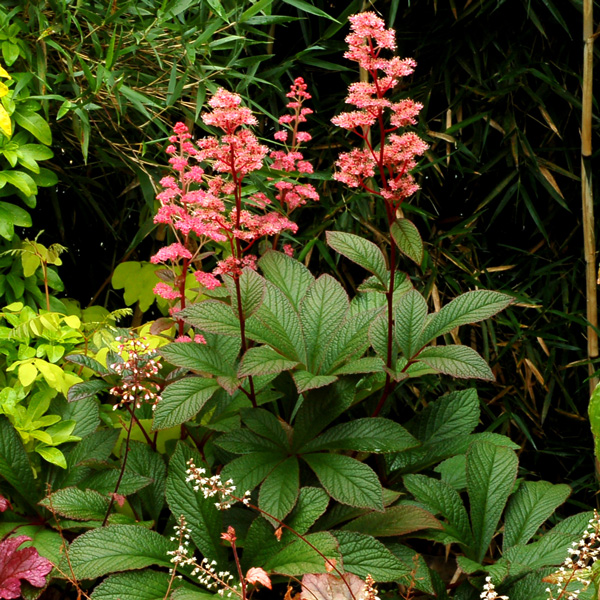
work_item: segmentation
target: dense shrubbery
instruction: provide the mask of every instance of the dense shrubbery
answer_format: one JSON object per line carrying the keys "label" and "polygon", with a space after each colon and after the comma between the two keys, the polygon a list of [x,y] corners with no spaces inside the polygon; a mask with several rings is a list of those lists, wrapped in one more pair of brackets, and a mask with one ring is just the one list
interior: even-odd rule
{"label": "dense shrubbery", "polygon": [[[568,258],[550,239],[553,210],[540,217],[541,189],[567,210],[563,186],[552,174],[569,175],[568,155],[555,136],[571,139],[552,94],[576,107],[565,73],[565,88],[523,43],[503,56],[473,29],[503,3],[490,2],[438,14],[429,36],[410,47],[411,32],[398,39],[402,51],[418,51],[422,67],[398,56],[394,34],[374,12],[358,13],[363,2],[350,2],[335,19],[324,12],[336,7],[298,0],[144,2],[22,5],[3,1],[0,34],[8,84],[0,90],[3,106],[0,232],[3,238],[0,332],[0,598],[90,597],[94,600],[206,599],[210,596],[293,595],[320,600],[430,597],[493,600],[499,592],[515,600],[597,596],[594,567],[599,521],[582,489],[594,478],[591,441],[575,477],[554,463],[547,482],[532,472],[540,436],[554,432],[554,388],[562,388],[575,418],[585,409],[569,399],[585,382],[563,374],[578,335],[564,332],[565,318],[583,326],[576,296],[563,286],[562,311],[554,305]],[[103,247],[116,247],[116,254],[93,262],[95,294],[70,282],[68,299],[62,292],[64,246],[21,239],[32,218],[19,202],[34,210],[39,186],[49,187],[58,228],[81,274],[89,265],[66,220],[62,192],[80,196],[76,227],[92,235],[80,220],[96,215]],[[496,262],[498,240],[477,231],[484,220],[501,228],[510,205],[528,230],[514,245],[545,239],[536,257],[507,264],[512,247]],[[545,0],[550,19],[541,19],[533,2],[523,23],[547,38],[554,26],[570,30],[569,18]],[[423,1],[404,11],[394,0],[383,5],[405,34],[426,8]],[[463,31],[440,63],[443,22]],[[350,111],[343,112],[343,90],[322,76],[333,69],[348,81]],[[297,31],[307,47],[281,44],[282,29]],[[534,106],[541,116],[533,130],[519,117]],[[106,294],[105,307],[95,305],[110,282],[125,295]],[[460,179],[466,198],[459,207],[453,179]],[[546,391],[542,408],[534,402],[540,387]],[[447,106],[435,94],[444,81]],[[592,427],[598,428],[595,398],[591,408]],[[468,75],[449,67],[452,58]]]}

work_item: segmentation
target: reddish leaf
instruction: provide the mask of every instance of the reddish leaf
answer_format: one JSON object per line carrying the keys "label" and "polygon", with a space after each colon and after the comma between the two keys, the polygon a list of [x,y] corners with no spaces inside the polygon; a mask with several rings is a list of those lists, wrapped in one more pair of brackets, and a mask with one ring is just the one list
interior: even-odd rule
{"label": "reddish leaf", "polygon": [[255,567],[251,567],[248,571],[246,575],[246,581],[249,583],[254,585],[259,584],[270,589],[272,589],[271,581],[268,574],[261,568]]}
{"label": "reddish leaf", "polygon": [[12,507],[9,501],[0,494],[0,512],[3,512],[7,510]]}
{"label": "reddish leaf", "polygon": [[343,579],[328,573],[320,574],[307,574],[302,577],[302,589],[301,600],[365,600],[366,596],[366,586],[365,582],[355,575],[351,573],[344,573]]}
{"label": "reddish leaf", "polygon": [[19,546],[26,541],[31,541],[30,537],[24,536],[12,537],[0,542],[0,599],[7,600],[18,599],[21,595],[21,580],[25,580],[35,587],[42,587],[46,585],[46,575],[52,570],[53,566],[49,560],[40,556],[35,548],[30,547],[18,550]]}

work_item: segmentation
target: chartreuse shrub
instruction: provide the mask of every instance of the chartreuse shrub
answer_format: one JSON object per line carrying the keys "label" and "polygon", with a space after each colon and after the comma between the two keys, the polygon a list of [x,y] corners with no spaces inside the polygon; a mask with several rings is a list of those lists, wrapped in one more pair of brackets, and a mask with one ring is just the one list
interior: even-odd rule
{"label": "chartreuse shrub", "polygon": [[[280,118],[279,149],[271,151],[251,132],[256,120],[239,96],[219,88],[201,119],[220,134],[193,141],[187,125],[177,124],[166,151],[174,174],[163,177],[156,222],[170,226],[173,240],[151,259],[162,267],[154,290],[170,304],[171,319],[147,326],[148,340],[125,333],[117,345],[94,357],[87,347],[70,349],[69,362],[79,367],[76,377],[95,371],[97,376],[70,386],[67,407],[98,406],[93,396],[104,391],[117,399],[102,405],[103,427],[98,416],[76,440],[63,439],[64,468],[39,468],[33,477],[32,455],[13,421],[0,417],[0,469],[5,487],[3,534],[29,534],[38,552],[55,565],[50,578],[72,584],[75,593],[99,600],[205,599],[217,595],[246,599],[260,586],[271,588],[302,578],[302,598],[376,600],[375,584],[404,598],[496,598],[496,587],[513,599],[542,600],[551,585],[557,599],[593,593],[593,568],[598,519],[589,512],[558,521],[553,513],[569,497],[569,486],[520,478],[516,445],[503,435],[477,430],[481,407],[475,388],[460,384],[465,379],[493,380],[493,372],[474,347],[460,344],[461,328],[490,318],[511,303],[511,295],[481,289],[462,294],[435,312],[399,264],[401,256],[421,265],[426,249],[415,226],[401,215],[400,206],[418,187],[410,172],[426,145],[414,132],[399,132],[415,123],[420,106],[409,100],[388,100],[398,81],[415,67],[412,61],[384,57],[394,46],[394,35],[373,12],[352,16],[347,57],[358,62],[369,78],[351,86],[348,101],[358,109],[335,118],[333,122],[360,135],[361,147],[340,155],[336,180],[364,189],[384,203],[389,225],[389,243],[380,245],[341,230],[326,233],[329,247],[367,272],[366,278],[351,297],[334,276],[316,276],[294,256],[293,209],[319,196],[302,178],[313,170],[298,149],[311,135],[299,129],[310,113],[305,82],[296,79],[289,94],[291,114]],[[454,390],[408,411],[405,389],[432,375],[446,377]],[[444,549],[454,576],[442,577],[425,556]],[[40,368],[33,357],[22,357],[13,369],[26,376]],[[33,511],[39,516],[33,529],[26,516]],[[55,327],[75,325],[66,316]],[[553,574],[572,546],[562,571]]]}

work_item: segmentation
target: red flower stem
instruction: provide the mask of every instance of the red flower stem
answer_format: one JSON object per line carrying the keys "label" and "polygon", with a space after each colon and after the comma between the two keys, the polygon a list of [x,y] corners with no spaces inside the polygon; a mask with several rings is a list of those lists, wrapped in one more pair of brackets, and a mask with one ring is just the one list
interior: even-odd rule
{"label": "red flower stem", "polygon": [[239,558],[236,546],[235,540],[233,540],[229,543],[231,543],[232,549],[237,570],[241,585],[242,600],[247,600],[247,586],[246,581],[244,577]]}
{"label": "red flower stem", "polygon": [[[134,421],[131,419],[128,426],[126,439],[124,445],[124,452],[121,470],[109,503],[102,525],[102,527],[106,526],[111,511],[115,501],[115,496],[117,493],[121,483],[124,473],[129,452],[129,446],[131,433]],[[135,412],[135,405],[131,411]],[[121,447],[123,450],[123,445]]]}

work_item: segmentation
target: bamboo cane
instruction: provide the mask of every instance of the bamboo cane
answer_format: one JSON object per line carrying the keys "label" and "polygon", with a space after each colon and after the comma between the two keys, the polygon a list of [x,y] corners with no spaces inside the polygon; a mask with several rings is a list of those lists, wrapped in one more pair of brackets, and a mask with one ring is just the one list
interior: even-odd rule
{"label": "bamboo cane", "polygon": [[598,324],[597,295],[597,279],[595,259],[596,249],[594,227],[591,159],[592,153],[592,111],[593,89],[593,45],[594,41],[593,26],[593,0],[583,0],[583,34],[584,46],[583,69],[582,103],[581,146],[582,213],[584,240],[584,249],[586,268],[586,305],[588,325],[587,330],[587,354],[589,362],[588,368],[590,376],[589,384],[591,393],[598,382],[598,378],[591,376],[595,370],[592,360],[598,357],[598,336],[596,331]]}

